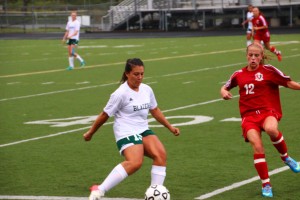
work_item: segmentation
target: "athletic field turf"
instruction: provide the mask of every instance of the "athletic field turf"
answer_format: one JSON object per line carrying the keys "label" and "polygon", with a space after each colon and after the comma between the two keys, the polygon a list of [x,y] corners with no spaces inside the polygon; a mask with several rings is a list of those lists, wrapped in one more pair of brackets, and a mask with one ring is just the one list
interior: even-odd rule
{"label": "athletic field turf", "polygon": [[[86,67],[79,69],[79,62],[75,61],[76,69],[72,71],[65,70],[68,65],[66,46],[60,44],[60,37],[56,40],[1,40],[0,46],[0,199],[18,198],[10,196],[42,196],[29,199],[45,199],[49,196],[87,197],[89,193],[88,187],[96,183],[100,183],[115,166],[123,160],[117,151],[112,130],[112,124],[108,123],[99,130],[91,142],[84,142],[82,135],[90,126],[96,115],[101,112],[112,92],[117,88],[127,58],[139,57],[145,62],[145,77],[144,82],[153,88],[160,108],[173,124],[178,124],[182,134],[176,138],[166,129],[158,126],[157,122],[150,122],[153,129],[165,145],[168,155],[167,177],[164,184],[170,191],[172,200],[211,199],[229,200],[238,199],[261,199],[261,184],[253,165],[252,149],[242,138],[239,118],[237,89],[233,90],[234,98],[229,101],[221,100],[219,92],[220,88],[234,71],[246,66],[245,47],[245,35],[241,36],[173,38],[153,39],[105,39],[94,40],[82,39],[77,51],[86,61]],[[263,134],[267,160],[273,187],[274,199],[299,199],[300,174],[294,174],[282,163],[277,152],[265,134]],[[299,114],[300,91],[294,91],[281,87],[281,97],[284,116],[280,123],[280,127],[288,146],[290,156],[300,161],[300,131]],[[272,35],[272,41],[282,53],[283,61],[279,63],[275,57],[269,62],[296,81],[300,82],[300,34]],[[106,197],[113,198],[122,197],[130,199],[143,199],[145,190],[149,186],[150,178],[151,161],[145,157],[143,168],[107,193]]]}

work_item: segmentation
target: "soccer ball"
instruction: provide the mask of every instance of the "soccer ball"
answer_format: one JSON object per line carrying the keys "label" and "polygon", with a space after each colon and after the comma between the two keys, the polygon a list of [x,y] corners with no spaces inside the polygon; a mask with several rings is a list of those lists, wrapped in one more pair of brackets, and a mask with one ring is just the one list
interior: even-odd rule
{"label": "soccer ball", "polygon": [[168,190],[165,186],[161,185],[152,185],[146,190],[145,195],[145,200],[170,200],[170,194]]}

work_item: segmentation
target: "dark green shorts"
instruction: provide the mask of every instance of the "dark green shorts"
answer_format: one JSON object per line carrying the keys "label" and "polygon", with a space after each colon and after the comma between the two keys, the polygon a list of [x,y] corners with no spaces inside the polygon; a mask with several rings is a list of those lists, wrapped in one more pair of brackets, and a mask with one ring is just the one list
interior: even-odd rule
{"label": "dark green shorts", "polygon": [[119,150],[120,154],[122,154],[122,151],[128,147],[134,145],[139,144],[143,144],[143,137],[145,137],[149,135],[155,135],[155,133],[151,130],[147,130],[142,133],[129,136],[124,138],[117,141],[117,146]]}
{"label": "dark green shorts", "polygon": [[75,39],[68,39],[66,42],[67,45],[78,45],[79,41]]}

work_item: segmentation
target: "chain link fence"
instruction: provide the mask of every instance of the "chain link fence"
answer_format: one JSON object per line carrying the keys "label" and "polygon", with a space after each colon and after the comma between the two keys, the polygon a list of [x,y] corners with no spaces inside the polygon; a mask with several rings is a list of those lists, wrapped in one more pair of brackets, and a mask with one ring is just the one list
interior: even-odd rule
{"label": "chain link fence", "polygon": [[46,32],[59,32],[64,31],[66,25],[71,11],[77,11],[78,17],[82,24],[81,29],[87,32],[92,31],[90,32],[101,31],[101,20],[104,15],[107,14],[107,10],[109,10],[111,6],[115,5],[119,2],[110,0],[110,1],[106,3],[96,4],[74,5],[68,5],[26,6],[28,7],[20,6],[15,6],[5,7],[2,5],[0,5],[0,33],[23,33]]}

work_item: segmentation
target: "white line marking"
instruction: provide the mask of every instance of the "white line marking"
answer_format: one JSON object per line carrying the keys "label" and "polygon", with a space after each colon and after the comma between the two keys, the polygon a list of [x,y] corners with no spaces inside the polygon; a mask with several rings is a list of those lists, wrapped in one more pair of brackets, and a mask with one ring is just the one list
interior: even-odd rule
{"label": "white line marking", "polygon": [[89,84],[91,82],[87,81],[83,81],[85,82],[80,82],[76,83],[76,85]]}
{"label": "white line marking", "polygon": [[[41,139],[53,137],[69,133],[71,133],[88,129],[91,127],[89,125],[88,127],[78,128],[80,129],[75,129],[67,131],[65,131],[48,135],[34,138],[23,140],[18,141],[10,143],[5,144],[1,144],[0,147],[0,148],[3,147],[10,146],[14,145],[31,141],[39,140]],[[162,111],[162,112],[166,113],[167,112],[175,111],[184,109],[194,107],[208,104],[224,100],[222,99],[214,99],[216,100],[212,100],[189,105],[176,108]],[[108,122],[103,125],[108,125],[114,123],[112,122]],[[240,95],[236,95],[231,98],[235,98],[239,96]]]}
{"label": "white line marking", "polygon": [[44,85],[54,84],[56,82],[45,82],[40,84]]}
{"label": "white line marking", "polygon": [[23,140],[18,141],[10,143],[0,145],[0,149],[2,147],[10,146],[23,143],[27,142],[32,141],[48,138],[57,136],[65,134],[74,132],[87,129],[91,127],[89,126],[90,127],[85,127],[77,129],[61,132],[57,133],[44,136],[34,138]]}
{"label": "white line marking", "polygon": [[[0,195],[0,199],[9,199],[18,200],[16,199],[25,200],[87,200],[87,197],[68,197],[50,196],[8,196],[2,195],[1,197]],[[103,200],[140,200],[142,199],[138,199],[120,198],[103,198]]]}
{"label": "white line marking", "polygon": [[7,85],[13,85],[21,83],[19,82],[11,82],[7,83]]}
{"label": "white line marking", "polygon": [[[33,97],[49,95],[66,92],[70,92],[80,90],[90,89],[98,87],[108,86],[113,85],[118,83],[116,81],[115,83],[111,83],[100,85],[90,86],[79,88],[63,90],[37,94],[22,96],[18,97],[14,97],[2,99],[0,99],[0,102],[4,101],[20,99],[29,98]],[[198,72],[204,71],[217,69],[222,68],[231,67],[244,64],[245,63],[235,63],[233,64],[232,64],[220,66],[209,68],[200,69],[196,70],[187,71],[176,73],[168,74],[160,76],[162,77],[167,77],[179,75]],[[143,79],[149,79],[153,77],[151,77],[147,77]],[[153,82],[151,83],[155,83],[157,82]]]}
{"label": "white line marking", "polygon": [[106,48],[109,46],[105,45],[96,45],[92,46],[81,46],[77,47],[80,49],[89,48]]}
{"label": "white line marking", "polygon": [[[233,183],[232,185],[224,187],[225,188],[218,189],[214,191],[200,196],[195,198],[200,200],[207,199],[211,197],[222,193],[228,191],[242,186],[253,182],[259,180],[260,180],[259,176],[255,176],[255,177],[239,182]],[[280,168],[276,169],[275,169],[269,172],[269,176],[280,173],[289,169],[289,167],[287,166],[283,167]]]}
{"label": "white line marking", "polygon": [[[244,50],[244,48],[240,48],[242,49],[237,49],[218,51],[205,53],[201,53],[195,54],[197,53],[191,54],[178,56],[174,56],[157,58],[149,59],[145,59],[144,62],[157,61],[175,59],[180,58],[184,58],[191,57],[208,55],[215,54],[232,52]],[[56,72],[67,71],[64,69],[55,69],[57,70],[40,71],[36,72],[24,73],[18,74],[4,75],[0,76],[0,78],[16,77],[23,76],[33,75],[40,74],[51,73]],[[86,70],[88,68],[102,67],[116,65],[122,65],[125,63],[123,62],[118,62],[114,63],[110,63],[97,65],[88,66],[85,66]],[[73,70],[77,70],[80,68],[76,68]]]}
{"label": "white line marking", "polygon": [[233,117],[231,118],[227,118],[219,121],[224,122],[239,122],[243,120],[240,118]]}
{"label": "white line marking", "polygon": [[107,86],[119,84],[116,81],[115,83],[111,83],[99,85],[84,87],[72,89],[63,90],[50,92],[43,93],[30,95],[17,97],[8,98],[4,99],[0,99],[0,102],[4,101],[20,99],[28,98],[32,97],[43,96],[48,95],[61,93],[65,92],[69,92],[73,91],[89,89],[98,87],[102,87]]}

